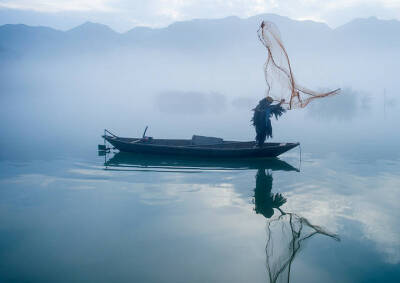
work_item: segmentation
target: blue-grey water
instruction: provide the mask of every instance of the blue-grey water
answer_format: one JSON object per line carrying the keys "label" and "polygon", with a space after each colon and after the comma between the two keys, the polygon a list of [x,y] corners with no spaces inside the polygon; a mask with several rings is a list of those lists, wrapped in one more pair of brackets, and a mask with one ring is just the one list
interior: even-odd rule
{"label": "blue-grey water", "polygon": [[96,101],[91,108],[77,98],[69,97],[69,105],[56,98],[3,97],[4,110],[1,115],[3,130],[0,159],[0,282],[288,282],[400,282],[400,162],[397,114],[395,103],[386,107],[379,96],[366,102],[354,94],[345,93],[305,109],[291,111],[274,123],[274,141],[301,141],[301,146],[281,156],[279,160],[225,162],[182,160],[119,154],[115,150],[104,156],[97,156],[97,144],[102,144],[102,127],[109,127],[124,136],[140,136],[143,126],[150,124],[149,136],[189,138],[194,133],[243,140],[253,139],[254,133],[250,125],[251,107],[242,100],[225,99],[226,109],[217,113],[203,100],[203,109],[191,111],[189,103],[183,114],[153,102],[125,105],[109,101],[110,112],[97,108]]}

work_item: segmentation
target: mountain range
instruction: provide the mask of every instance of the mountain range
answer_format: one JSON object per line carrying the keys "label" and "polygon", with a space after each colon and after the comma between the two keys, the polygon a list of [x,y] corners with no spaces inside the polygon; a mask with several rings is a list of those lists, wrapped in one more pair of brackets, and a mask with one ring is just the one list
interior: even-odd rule
{"label": "mountain range", "polygon": [[75,91],[80,91],[85,84],[91,90],[101,82],[113,89],[119,87],[121,92],[129,90],[139,92],[147,91],[154,92],[175,89],[187,91],[214,91],[224,93],[243,93],[263,89],[265,84],[261,68],[266,58],[266,51],[257,38],[257,31],[262,20],[267,20],[275,23],[279,29],[297,79],[310,88],[326,87],[331,88],[351,86],[361,90],[381,91],[383,88],[396,89],[397,76],[400,59],[400,22],[395,20],[380,20],[376,18],[356,19],[340,27],[333,29],[323,23],[308,21],[299,21],[274,14],[264,14],[244,19],[232,16],[220,19],[199,19],[174,23],[164,28],[136,27],[124,33],[118,33],[105,25],[88,22],[65,32],[47,27],[37,27],[7,24],[0,27],[0,93],[34,85],[40,92],[44,86],[71,87],[71,81],[80,82]]}
{"label": "mountain range", "polygon": [[12,24],[0,26],[0,49],[3,58],[6,52],[20,56],[34,52],[56,53],[60,51],[76,51],[81,49],[94,51],[117,47],[163,49],[222,51],[230,47],[242,49],[243,46],[254,46],[259,44],[256,37],[256,32],[262,19],[274,22],[279,28],[285,43],[288,47],[297,50],[305,51],[309,49],[334,47],[335,51],[348,48],[362,50],[371,48],[378,50],[397,50],[400,46],[400,22],[395,20],[380,20],[376,18],[356,19],[335,29],[331,29],[327,24],[310,21],[298,21],[273,14],[265,14],[243,19],[232,17],[211,20],[201,19],[174,23],[165,28],[156,29],[144,27],[136,27],[125,33],[117,33],[107,26],[100,24],[88,22],[65,32],[46,27],[33,27],[20,24],[16,25]]}

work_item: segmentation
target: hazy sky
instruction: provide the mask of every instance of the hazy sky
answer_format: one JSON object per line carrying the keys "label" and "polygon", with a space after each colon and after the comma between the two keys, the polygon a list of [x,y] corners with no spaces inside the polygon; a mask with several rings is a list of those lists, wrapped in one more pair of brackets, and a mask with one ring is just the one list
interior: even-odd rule
{"label": "hazy sky", "polygon": [[171,22],[196,18],[219,18],[232,15],[247,17],[263,13],[275,13],[295,19],[308,19],[325,22],[332,27],[338,26],[358,17],[368,17],[373,16],[383,19],[400,19],[400,0],[0,0],[0,24],[11,23],[23,23],[31,25],[44,25],[62,29],[69,29],[87,20],[106,24],[118,31],[125,31],[139,25],[144,26],[161,27],[170,24]]}

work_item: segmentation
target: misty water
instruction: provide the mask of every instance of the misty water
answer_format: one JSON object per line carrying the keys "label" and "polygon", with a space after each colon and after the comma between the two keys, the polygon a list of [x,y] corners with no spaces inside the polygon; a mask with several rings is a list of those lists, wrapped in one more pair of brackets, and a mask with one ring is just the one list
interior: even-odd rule
{"label": "misty water", "polygon": [[320,23],[292,21],[286,18],[270,15],[282,30],[298,81],[314,90],[343,88],[340,95],[312,102],[307,108],[288,111],[277,121],[273,120],[274,142],[300,142],[301,146],[284,154],[277,160],[247,161],[214,161],[126,155],[113,151],[105,156],[98,156],[97,145],[103,143],[101,136],[105,128],[122,137],[140,137],[148,124],[147,135],[157,138],[190,138],[194,134],[245,141],[254,139],[255,134],[250,122],[251,110],[266,93],[262,67],[266,54],[256,36],[259,18],[242,19],[231,17],[219,20],[200,20],[175,24],[165,29],[154,30],[142,28],[122,35],[89,23],[67,33],[17,26],[0,26],[0,266],[0,282],[287,282],[289,277],[291,282],[400,282],[400,158],[399,109],[397,78],[399,60],[397,22],[388,21],[380,25],[377,19],[360,20],[334,30]]}
{"label": "misty water", "polygon": [[[3,282],[267,282],[276,275],[277,282],[287,280],[290,267],[290,282],[396,282],[400,279],[399,194],[400,176],[399,135],[394,121],[399,117],[393,102],[385,106],[383,96],[367,96],[348,89],[339,96],[319,101],[307,109],[290,111],[278,121],[273,121],[275,141],[301,141],[301,146],[281,156],[279,160],[221,162],[206,160],[180,160],[169,158],[126,155],[113,151],[105,156],[97,156],[97,145],[102,143],[103,124],[123,136],[140,136],[145,125],[150,124],[148,135],[166,138],[190,138],[193,133],[242,140],[251,140],[254,135],[250,122],[252,100],[232,98],[212,93],[187,92],[162,92],[142,100],[140,105],[116,102],[110,97],[109,111],[96,106],[96,99],[73,106],[73,97],[64,102],[58,100],[14,97],[7,100],[9,113],[2,117],[3,133],[0,169],[0,277]],[[286,199],[279,211],[273,200],[278,192]],[[293,216],[294,233],[290,232],[288,215]],[[299,244],[295,256],[291,250],[293,243]],[[14,116],[12,126],[6,122]],[[214,104],[225,105],[220,110]],[[309,225],[320,226],[317,230]]]}

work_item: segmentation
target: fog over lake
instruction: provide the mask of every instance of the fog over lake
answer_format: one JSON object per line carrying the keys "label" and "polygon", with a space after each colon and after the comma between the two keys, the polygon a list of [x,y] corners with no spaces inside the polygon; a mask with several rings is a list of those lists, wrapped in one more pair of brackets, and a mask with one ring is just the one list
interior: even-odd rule
{"label": "fog over lake", "polygon": [[[333,29],[322,23],[294,20],[271,13],[244,19],[233,17],[211,20],[201,19],[174,23],[167,27],[157,29],[137,27],[125,33],[118,33],[106,26],[88,22],[68,31],[21,25],[0,25],[0,124],[2,132],[0,159],[0,282],[7,282],[266,282],[270,281],[266,248],[269,221],[280,214],[275,206],[271,219],[256,211],[257,195],[261,187],[269,189],[268,194],[280,193],[287,201],[280,208],[313,231],[310,224],[321,226],[341,240],[319,233],[308,240],[293,260],[290,281],[298,282],[400,282],[400,216],[399,193],[400,177],[398,72],[400,57],[400,22],[380,20],[375,18],[357,19]],[[106,156],[97,156],[97,145],[103,143],[101,136],[105,128],[123,137],[140,137],[148,125],[147,135],[157,138],[190,138],[195,134],[244,141],[254,140],[255,132],[251,122],[252,110],[266,93],[263,65],[268,54],[256,36],[261,19],[273,21],[279,28],[290,57],[296,81],[313,90],[342,89],[340,95],[313,101],[303,109],[290,110],[278,120],[272,119],[273,142],[300,142],[301,146],[281,156],[278,164],[223,164],[208,162],[201,164],[185,160],[127,158],[114,151]]]}

